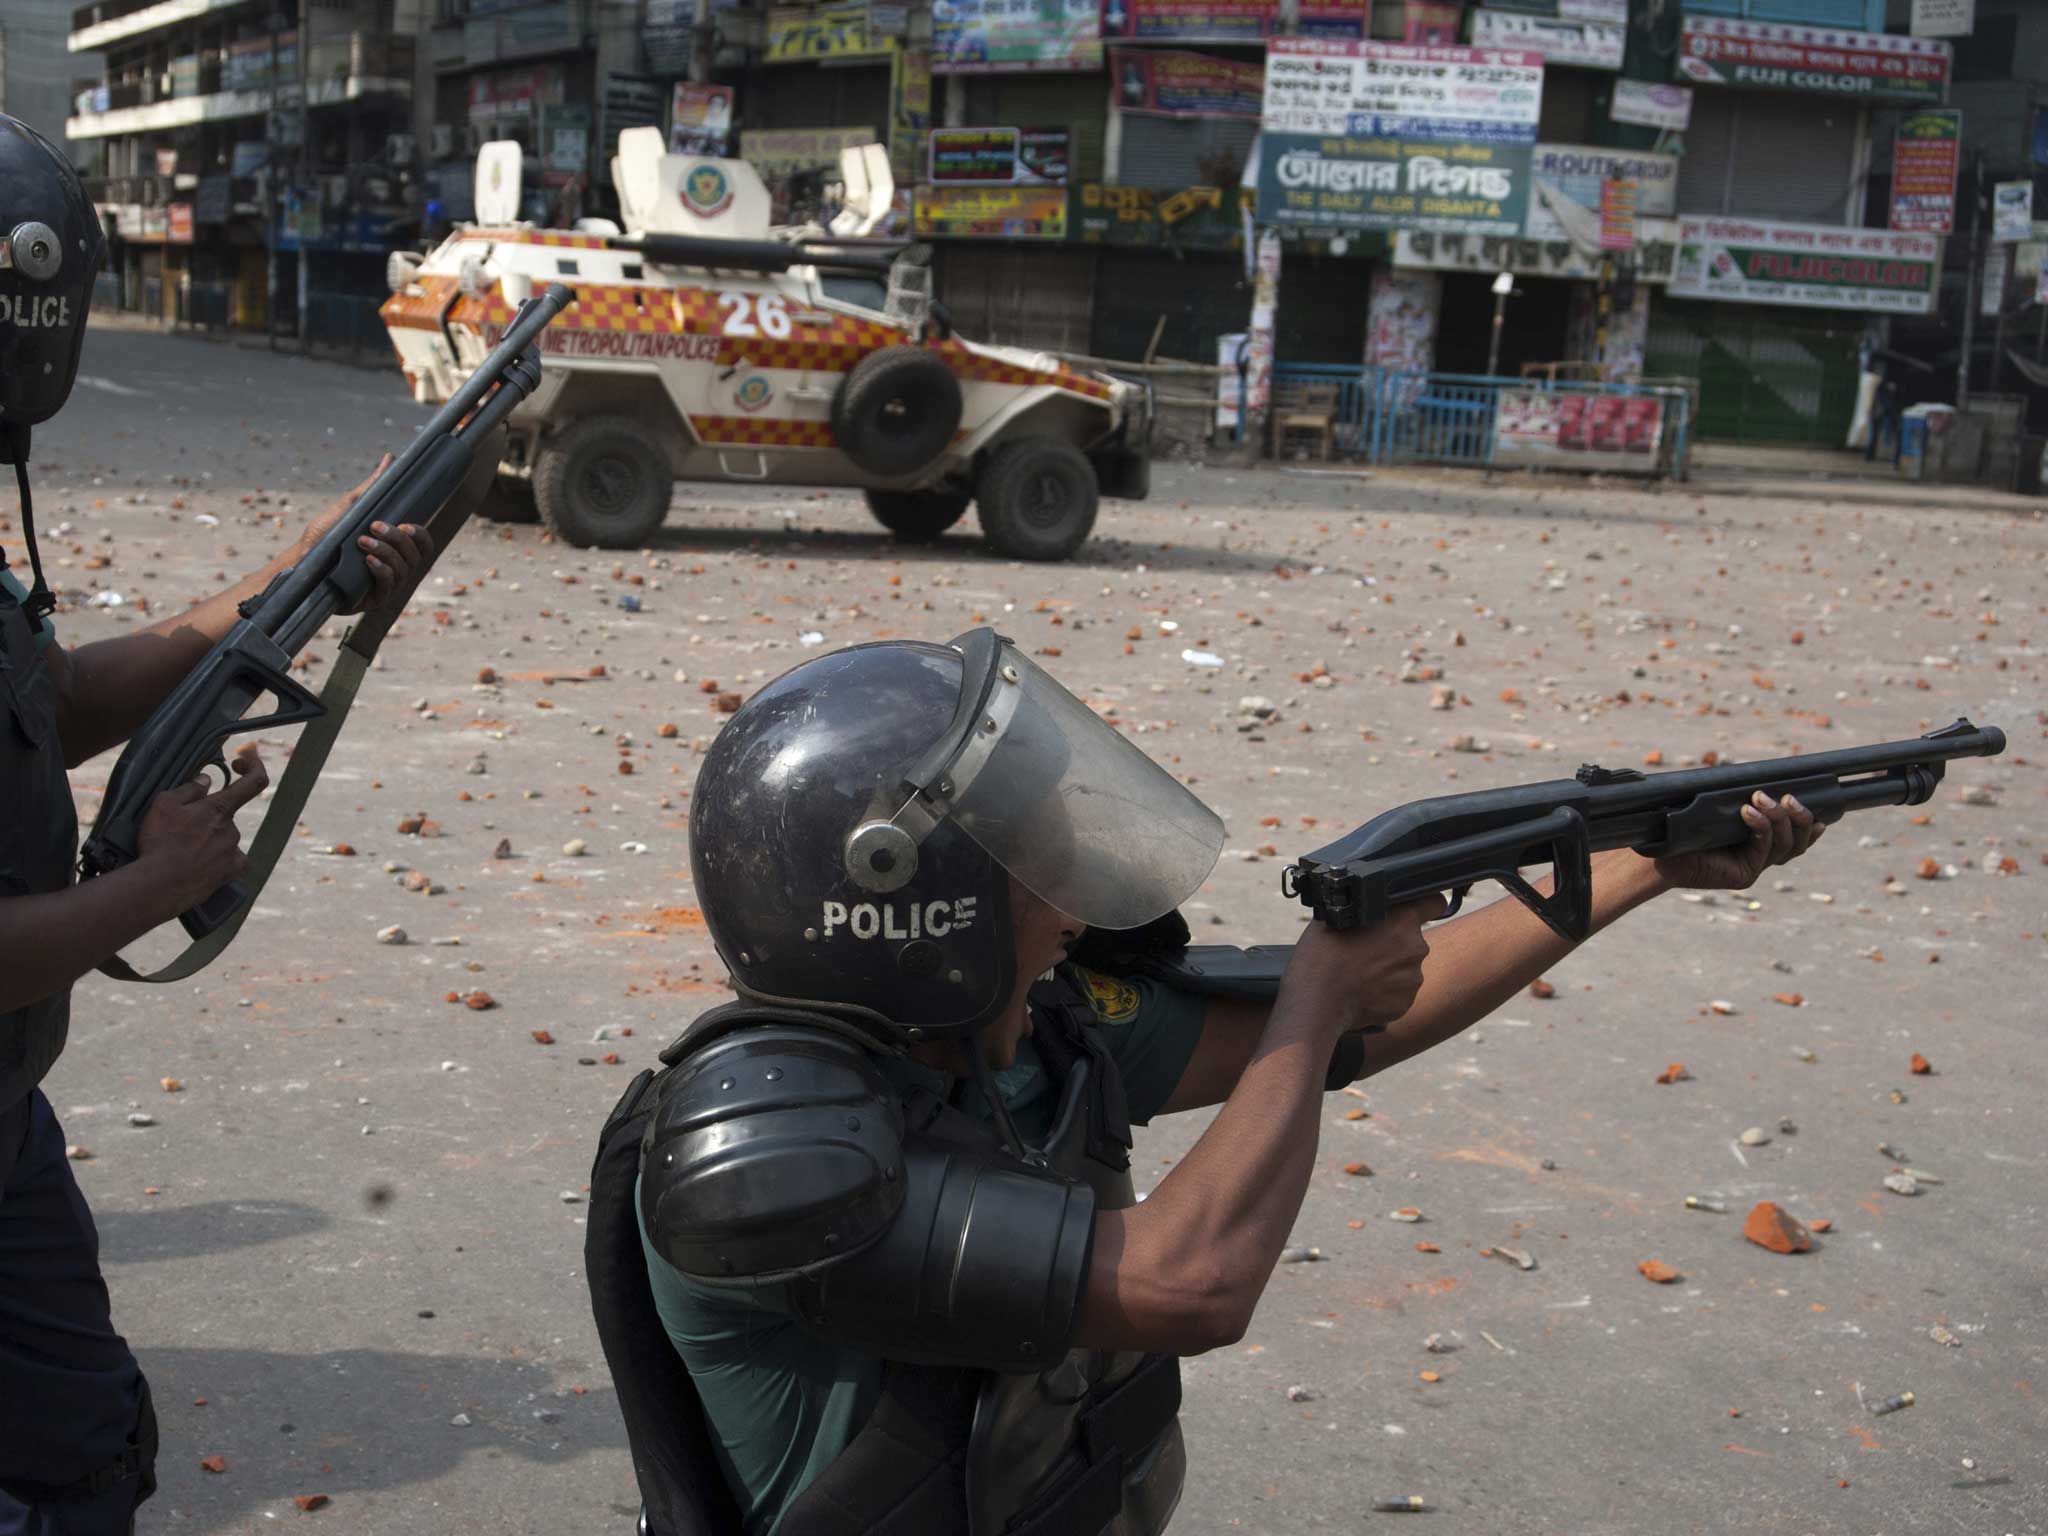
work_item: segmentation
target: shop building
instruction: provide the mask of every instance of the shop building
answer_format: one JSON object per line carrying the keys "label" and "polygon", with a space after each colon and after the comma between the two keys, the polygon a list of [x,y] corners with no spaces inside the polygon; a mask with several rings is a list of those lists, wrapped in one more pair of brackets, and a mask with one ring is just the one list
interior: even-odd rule
{"label": "shop building", "polygon": [[275,6],[262,0],[103,0],[74,10],[67,42],[71,54],[104,59],[97,75],[74,79],[67,138],[97,147],[98,162],[87,186],[111,241],[98,303],[180,322],[261,329],[331,343],[375,342],[384,253],[416,217],[419,203],[412,109],[417,18],[405,0],[355,0]]}

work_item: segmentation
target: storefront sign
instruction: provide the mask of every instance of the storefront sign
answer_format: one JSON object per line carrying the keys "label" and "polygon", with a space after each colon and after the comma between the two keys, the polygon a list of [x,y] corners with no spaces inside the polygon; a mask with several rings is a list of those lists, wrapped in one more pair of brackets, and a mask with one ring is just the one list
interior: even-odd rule
{"label": "storefront sign", "polygon": [[232,178],[226,174],[202,177],[197,187],[194,208],[195,224],[223,225],[228,219],[232,204]]}
{"label": "storefront sign", "polygon": [[2010,242],[2028,239],[2032,224],[2032,181],[1998,182],[1994,188],[1993,211],[1993,241]]}
{"label": "storefront sign", "polygon": [[[615,151],[620,133],[631,127],[660,127],[668,101],[668,91],[665,84],[646,77],[612,74],[604,77],[601,101],[602,119],[599,142],[601,163],[608,163]],[[556,72],[555,103],[560,101],[559,66],[551,66]]]}
{"label": "storefront sign", "polygon": [[1949,234],[1954,228],[1955,190],[1959,157],[1962,115],[1960,111],[1927,109],[1902,113],[1896,130],[1888,227],[1894,230]]}
{"label": "storefront sign", "polygon": [[1619,79],[1614,83],[1608,116],[1615,122],[1683,131],[1689,124],[1693,93],[1689,87]]}
{"label": "storefront sign", "polygon": [[939,73],[1098,70],[1102,67],[1099,0],[947,0],[933,12],[933,70]]}
{"label": "storefront sign", "polygon": [[[1587,281],[1598,278],[1603,257],[1565,241],[1541,241],[1525,237],[1502,237],[1403,231],[1394,236],[1393,264],[1397,269],[1452,271],[1496,274],[1505,270],[1521,276]],[[1607,257],[1617,271],[1626,265],[1639,284],[1668,284],[1678,259],[1678,221],[1639,217],[1635,222],[1635,246],[1628,255]]]}
{"label": "storefront sign", "polygon": [[891,108],[888,141],[892,173],[900,186],[915,182],[926,134],[931,124],[932,80],[930,54],[924,50],[898,50],[892,57]]}
{"label": "storefront sign", "polygon": [[1882,101],[1939,102],[1945,94],[1953,52],[1947,43],[1930,39],[1685,15],[1676,70],[1686,79],[1700,84],[1816,93]]}
{"label": "storefront sign", "polygon": [[1662,401],[1659,397],[1553,390],[1501,390],[1496,409],[1493,465],[1654,472],[1661,439]]}
{"label": "storefront sign", "polygon": [[1061,188],[932,186],[916,188],[912,229],[918,238],[1064,239],[1067,232],[1068,192]]}
{"label": "storefront sign", "polygon": [[1268,133],[1418,139],[1440,142],[1478,141],[1525,145],[1534,143],[1542,93],[1543,63],[1539,54],[1516,50],[1423,47],[1389,43],[1345,43],[1279,37],[1268,49],[1263,118]]}
{"label": "storefront sign", "polygon": [[[1101,0],[1100,31],[1106,41],[1259,43],[1281,32],[1281,0]],[[1371,0],[1304,0],[1298,6],[1298,34],[1348,40],[1365,39]],[[1463,2],[1436,6],[1432,9],[1459,11]]]}
{"label": "storefront sign", "polygon": [[766,183],[809,171],[837,168],[842,150],[880,141],[877,132],[868,127],[779,130],[747,130],[740,133],[739,158],[752,165]]}
{"label": "storefront sign", "polygon": [[2002,311],[2005,288],[2010,274],[2016,245],[2008,243],[1993,243],[1986,247],[1979,285],[1978,302],[1978,315],[1983,318],[1996,318]]}
{"label": "storefront sign", "polygon": [[1530,197],[1530,161],[1542,88],[1542,61],[1523,51],[1417,47],[1390,43],[1337,43],[1281,38],[1269,47],[1257,180],[1259,221],[1279,227],[1354,230],[1407,228],[1476,233],[1520,233]]}
{"label": "storefront sign", "polygon": [[1474,47],[1523,49],[1542,55],[1548,63],[1620,70],[1625,46],[1625,26],[1606,22],[1481,9],[1474,10],[1471,40]]}
{"label": "storefront sign", "polygon": [[641,41],[651,72],[660,75],[685,75],[690,69],[698,0],[645,0],[645,15],[640,29]]}
{"label": "storefront sign", "polygon": [[1670,291],[1674,297],[1914,315],[1931,312],[1940,270],[1940,239],[1932,235],[1730,218],[1682,218],[1680,252]]}
{"label": "storefront sign", "polygon": [[1679,161],[1677,156],[1576,145],[1537,144],[1531,162],[1533,189],[1524,233],[1541,240],[1567,240],[1591,249],[1606,248],[1602,227],[1607,185],[1620,180],[1634,184],[1633,214],[1664,219],[1675,214]]}
{"label": "storefront sign", "polygon": [[167,236],[169,243],[188,245],[194,243],[194,205],[189,202],[173,202],[167,205]]}
{"label": "storefront sign", "polygon": [[1520,232],[1529,206],[1529,146],[1497,143],[1451,143],[1267,133],[1261,135],[1257,214],[1260,223],[1285,228],[1316,228],[1332,230],[1416,229],[1508,234]]}
{"label": "storefront sign", "polygon": [[1602,22],[1617,25],[1626,25],[1629,0],[1556,0],[1556,13],[1563,18]]}
{"label": "storefront sign", "polygon": [[1240,206],[1249,195],[1239,189],[1199,186],[1168,193],[1150,189],[1089,183],[1071,190],[1068,239],[1089,244],[1226,251],[1242,246]]}
{"label": "storefront sign", "polygon": [[1217,118],[1259,121],[1262,109],[1264,74],[1263,65],[1180,51],[1116,49],[1111,53],[1112,74],[1117,84],[1117,105],[1122,112],[1189,118]]}
{"label": "storefront sign", "polygon": [[932,184],[1025,185],[1066,185],[1070,161],[1070,131],[1064,127],[1039,128],[940,128],[931,132],[927,178]]}
{"label": "storefront sign", "polygon": [[725,156],[732,123],[734,93],[731,87],[678,81],[673,89],[669,142],[669,152],[674,154],[719,157]]}
{"label": "storefront sign", "polygon": [[865,0],[817,6],[773,6],[767,10],[766,43],[761,54],[765,63],[885,57],[895,45],[891,38],[870,34]]}
{"label": "storefront sign", "polygon": [[1910,30],[1915,37],[1942,37],[1967,36],[1972,33],[1974,20],[1974,0],[1912,0]]}

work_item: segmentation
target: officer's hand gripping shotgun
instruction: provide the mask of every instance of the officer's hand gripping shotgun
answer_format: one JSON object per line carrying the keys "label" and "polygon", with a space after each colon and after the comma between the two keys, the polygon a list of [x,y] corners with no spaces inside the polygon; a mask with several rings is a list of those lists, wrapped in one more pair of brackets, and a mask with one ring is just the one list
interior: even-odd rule
{"label": "officer's hand gripping shotgun", "polygon": [[[1283,873],[1283,889],[1333,928],[1348,929],[1381,921],[1393,907],[1438,893],[1450,897],[1445,917],[1456,913],[1474,883],[1497,880],[1559,935],[1576,944],[1592,930],[1592,852],[1627,847],[1649,857],[1665,857],[1745,843],[1751,835],[1739,812],[1759,790],[1779,800],[1792,795],[1825,825],[1853,810],[1926,802],[1953,758],[1998,755],[2006,745],[2002,731],[1960,720],[1920,738],[1783,759],[1655,774],[1582,765],[1574,778],[1421,800],[1387,811],[1346,836],[1297,860]],[[1554,873],[1553,893],[1543,897],[1521,872],[1547,864]]]}
{"label": "officer's hand gripping shotgun", "polygon": [[[156,797],[213,769],[228,781],[224,744],[231,736],[311,721],[327,712],[321,700],[288,674],[293,657],[340,608],[359,602],[374,584],[358,542],[373,522],[426,524],[466,480],[479,446],[488,442],[502,421],[541,381],[538,336],[574,295],[557,283],[522,305],[501,342],[349,510],[296,564],[279,573],[263,592],[240,605],[241,618],[135,733],[114,768],[79,865],[84,878],[108,873],[138,858],[141,821]],[[241,882],[229,883],[180,917],[186,932],[198,940],[231,920],[255,895]],[[277,700],[273,711],[245,719],[245,712],[267,695]]]}

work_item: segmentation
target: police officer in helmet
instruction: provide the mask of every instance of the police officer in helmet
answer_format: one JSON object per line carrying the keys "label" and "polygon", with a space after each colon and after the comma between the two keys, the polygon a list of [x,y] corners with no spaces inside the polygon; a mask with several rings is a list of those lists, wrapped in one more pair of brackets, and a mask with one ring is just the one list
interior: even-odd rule
{"label": "police officer in helmet", "polygon": [[[71,985],[141,934],[177,916],[244,870],[233,814],[266,787],[267,774],[253,754],[238,760],[236,780],[212,792],[197,782],[160,797],[143,823],[140,859],[87,884],[74,884],[77,826],[66,770],[125,740],[233,624],[237,607],[346,511],[354,492],[317,518],[294,550],[181,616],[73,650],[58,642],[35,534],[28,470],[32,429],[59,412],[74,383],[105,237],[73,169],[56,148],[20,121],[0,115],[0,465],[11,465],[19,494],[17,555],[27,553],[32,580],[25,585],[0,551],[0,948],[0,1536],[112,1536],[132,1530],[134,1508],[153,1491],[156,1427],[145,1380],[112,1319],[92,1220],[65,1154],[65,1138],[40,1084],[65,1045]],[[430,551],[423,529],[381,529],[364,543],[376,584],[366,607],[386,603]]]}
{"label": "police officer in helmet", "polygon": [[[693,793],[690,833],[697,899],[740,998],[699,1017],[628,1090],[600,1139],[585,1252],[595,1311],[625,1416],[651,1536],[941,1536],[1151,1536],[1174,1512],[1183,1477],[1178,1360],[1241,1338],[1296,1217],[1315,1160],[1324,1093],[1456,1035],[1561,958],[1568,946],[1515,901],[1499,902],[1439,930],[1440,965],[1421,933],[1442,899],[1402,907],[1376,926],[1340,933],[1313,923],[1290,949],[1194,948],[1176,910],[1209,876],[1224,836],[1216,814],[1005,640],[984,628],[943,646],[898,641],[858,646],[802,664],[749,699],[711,746]],[[1594,860],[1595,927],[1673,883],[1743,886],[1817,836],[1810,815],[1789,804],[1756,813],[1749,847],[1656,862],[1623,850]],[[1221,1103],[1189,1154],[1138,1204],[1130,1175],[1131,1128],[1154,1115]]]}

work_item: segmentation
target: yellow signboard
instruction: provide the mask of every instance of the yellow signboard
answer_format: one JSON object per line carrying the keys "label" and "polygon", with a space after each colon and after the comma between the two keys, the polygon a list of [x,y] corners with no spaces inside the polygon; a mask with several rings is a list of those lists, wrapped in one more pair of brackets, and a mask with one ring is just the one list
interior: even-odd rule
{"label": "yellow signboard", "polygon": [[866,0],[855,3],[769,7],[767,14],[767,38],[762,57],[767,64],[868,57],[883,59],[896,50],[895,39],[869,33]]}
{"label": "yellow signboard", "polygon": [[1066,237],[1068,196],[1065,187],[994,186],[918,186],[914,206],[914,233],[920,237],[1016,239],[1023,238],[1062,240]]}

